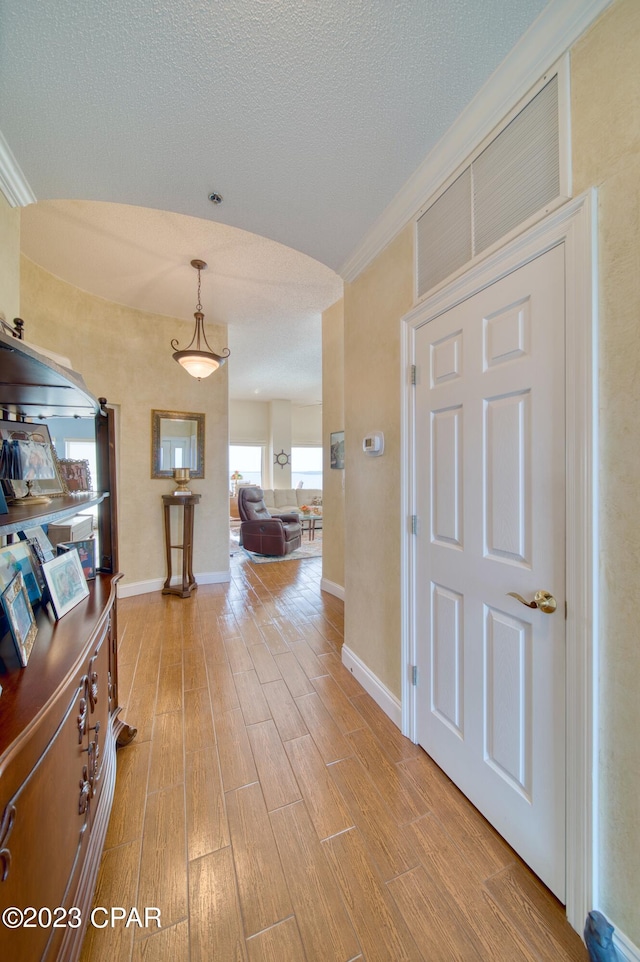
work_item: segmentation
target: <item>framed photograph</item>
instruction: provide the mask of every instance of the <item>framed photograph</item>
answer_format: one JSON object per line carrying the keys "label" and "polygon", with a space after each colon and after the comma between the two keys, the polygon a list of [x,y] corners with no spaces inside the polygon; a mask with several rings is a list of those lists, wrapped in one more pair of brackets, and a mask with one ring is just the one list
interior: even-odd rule
{"label": "framed photograph", "polygon": [[56,618],[59,619],[90,594],[77,550],[73,549],[60,555],[43,565],[43,571],[53,606]]}
{"label": "framed photograph", "polygon": [[22,531],[18,533],[20,539],[26,541],[37,541],[42,555],[42,562],[51,560],[56,556],[52,545],[42,526],[36,526]]}
{"label": "framed photograph", "polygon": [[[28,539],[21,544],[26,545],[30,551],[33,570],[40,589],[41,594],[47,591],[42,566],[47,559],[43,555],[42,549],[39,543],[36,539]],[[44,599],[40,599],[42,600],[44,604]]]}
{"label": "framed photograph", "polygon": [[22,540],[0,548],[0,588],[3,592],[13,580],[18,573],[22,574],[23,582],[27,592],[29,600],[32,606],[38,603],[41,599],[41,589],[34,568],[33,556],[27,543]]}
{"label": "framed photograph", "polygon": [[335,469],[344,469],[344,431],[334,432],[330,434],[330,468]]}
{"label": "framed photograph", "polygon": [[9,511],[4,490],[2,486],[0,486],[0,515],[7,514]]}
{"label": "framed photograph", "polygon": [[2,605],[8,621],[12,638],[22,667],[26,667],[37,633],[37,626],[21,573],[19,572],[2,594]]}
{"label": "framed photograph", "polygon": [[[41,422],[35,423],[0,420],[0,439],[29,441],[49,445],[55,473],[55,478],[39,479],[35,480],[32,489],[34,494],[43,494],[51,497],[68,495],[69,490],[60,472],[58,459],[47,425]],[[12,490],[8,492],[11,497],[23,497],[27,492],[26,482],[14,480],[9,483]]]}
{"label": "framed photograph", "polygon": [[59,459],[58,465],[62,477],[66,483],[70,493],[81,492],[88,492],[92,490],[89,460]]}
{"label": "framed photograph", "polygon": [[59,555],[72,550],[77,550],[82,568],[87,581],[96,579],[96,541],[91,538],[70,542],[62,542],[57,545],[57,551]]}

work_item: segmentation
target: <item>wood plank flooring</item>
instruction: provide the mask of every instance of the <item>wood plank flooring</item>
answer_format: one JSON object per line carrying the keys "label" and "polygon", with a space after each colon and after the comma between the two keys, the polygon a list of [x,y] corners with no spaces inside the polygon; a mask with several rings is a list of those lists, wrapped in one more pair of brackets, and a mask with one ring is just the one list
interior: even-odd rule
{"label": "wood plank flooring", "polygon": [[563,908],[419,747],[406,740],[340,662],[339,649],[343,631],[343,604],[320,591],[321,560],[254,565],[235,555],[230,585],[201,586],[190,600],[152,593],[119,603],[120,699],[127,721],[140,729],[136,741],[119,752],[116,794],[97,885],[95,906],[159,907],[163,928],[123,924],[87,930],[81,962],[399,962],[406,961],[585,962],[587,951],[565,921]]}

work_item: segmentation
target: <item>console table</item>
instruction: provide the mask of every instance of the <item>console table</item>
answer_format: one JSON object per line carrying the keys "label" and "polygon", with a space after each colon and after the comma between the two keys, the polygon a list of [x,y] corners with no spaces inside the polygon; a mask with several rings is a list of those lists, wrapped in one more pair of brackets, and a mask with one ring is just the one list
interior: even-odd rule
{"label": "console table", "polygon": [[[167,566],[167,577],[162,590],[162,594],[176,594],[182,598],[189,597],[192,591],[198,587],[192,570],[193,562],[193,547],[194,513],[195,505],[199,503],[201,495],[196,494],[189,495],[163,495],[165,537]],[[183,537],[182,544],[171,544],[171,507],[181,507],[183,511]],[[183,554],[182,567],[182,581],[180,585],[171,586],[172,574],[172,549],[182,550]]]}

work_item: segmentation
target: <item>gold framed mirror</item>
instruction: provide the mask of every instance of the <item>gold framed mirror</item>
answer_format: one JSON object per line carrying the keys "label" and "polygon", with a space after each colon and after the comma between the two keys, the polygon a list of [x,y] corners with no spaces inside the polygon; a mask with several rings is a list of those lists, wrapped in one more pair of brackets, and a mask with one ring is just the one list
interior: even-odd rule
{"label": "gold framed mirror", "polygon": [[174,468],[189,468],[191,478],[204,478],[204,445],[205,415],[197,413],[152,410],[152,428],[151,479],[164,479],[173,477]]}

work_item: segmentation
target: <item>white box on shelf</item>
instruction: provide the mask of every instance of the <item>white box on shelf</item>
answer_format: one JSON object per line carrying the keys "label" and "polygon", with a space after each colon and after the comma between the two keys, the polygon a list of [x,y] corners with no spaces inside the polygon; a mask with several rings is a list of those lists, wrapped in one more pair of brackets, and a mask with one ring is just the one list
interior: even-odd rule
{"label": "white box on shelf", "polygon": [[93,525],[93,515],[78,514],[66,521],[49,524],[47,533],[50,543],[55,546],[62,542],[83,540],[87,539],[91,536]]}

